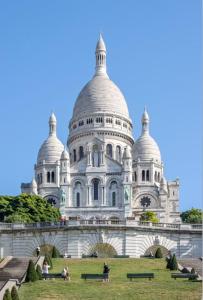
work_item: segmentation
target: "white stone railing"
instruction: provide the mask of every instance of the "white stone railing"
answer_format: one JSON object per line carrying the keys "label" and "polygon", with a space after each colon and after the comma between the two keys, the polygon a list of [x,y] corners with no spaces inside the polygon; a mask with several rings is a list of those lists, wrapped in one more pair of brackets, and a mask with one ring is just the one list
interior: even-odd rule
{"label": "white stone railing", "polygon": [[159,229],[184,230],[193,230],[202,231],[202,224],[185,224],[163,223],[141,222],[133,219],[115,220],[82,220],[74,219],[70,220],[58,222],[51,222],[29,223],[0,223],[0,230],[13,230],[28,229],[61,228],[72,227],[79,226],[77,227],[83,226],[87,226],[98,227],[102,226],[111,227],[116,226],[120,227],[121,226],[129,227],[150,228],[148,229],[155,228]]}

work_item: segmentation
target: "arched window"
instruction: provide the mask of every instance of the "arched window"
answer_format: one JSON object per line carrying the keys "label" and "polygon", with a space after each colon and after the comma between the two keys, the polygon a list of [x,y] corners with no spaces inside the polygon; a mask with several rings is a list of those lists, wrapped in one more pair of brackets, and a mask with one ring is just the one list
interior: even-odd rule
{"label": "arched window", "polygon": [[115,207],[116,205],[116,194],[115,190],[112,194],[112,206]]}
{"label": "arched window", "polygon": [[135,170],[134,175],[134,180],[136,183],[137,179],[137,174]]}
{"label": "arched window", "polygon": [[40,174],[38,174],[37,177],[37,183],[40,184]]}
{"label": "arched window", "polygon": [[160,181],[160,172],[158,172],[158,178],[157,179],[159,183]]}
{"label": "arched window", "polygon": [[98,200],[99,198],[99,179],[94,179],[93,182],[93,198],[94,200]]}
{"label": "arched window", "polygon": [[107,144],[106,149],[106,154],[112,158],[113,154],[112,145],[111,144]]}
{"label": "arched window", "polygon": [[47,172],[47,182],[50,183],[50,172]]}
{"label": "arched window", "polygon": [[83,146],[80,146],[79,149],[79,159],[81,160],[84,156],[84,150]]}
{"label": "arched window", "polygon": [[157,171],[155,171],[154,180],[157,181]]}
{"label": "arched window", "polygon": [[80,194],[78,191],[76,194],[76,206],[79,207],[80,207]]}
{"label": "arched window", "polygon": [[149,181],[149,170],[147,170],[146,173],[146,181]]}
{"label": "arched window", "polygon": [[55,181],[55,175],[53,170],[51,173],[51,182],[54,183]]}
{"label": "arched window", "polygon": [[75,148],[73,151],[73,157],[75,163],[77,159],[76,150]]}
{"label": "arched window", "polygon": [[116,146],[116,159],[119,163],[121,160],[121,147],[120,146]]}
{"label": "arched window", "polygon": [[42,172],[41,174],[40,172],[40,184],[44,183],[43,182]]}
{"label": "arched window", "polygon": [[145,181],[145,170],[142,170],[142,181]]}

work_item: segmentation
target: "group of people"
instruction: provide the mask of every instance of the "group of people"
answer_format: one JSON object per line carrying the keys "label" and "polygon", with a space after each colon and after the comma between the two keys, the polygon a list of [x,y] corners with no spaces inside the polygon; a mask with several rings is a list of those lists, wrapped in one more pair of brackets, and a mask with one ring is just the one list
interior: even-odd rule
{"label": "group of people", "polygon": [[[103,268],[103,281],[105,282],[109,282],[109,274],[110,270],[109,266],[108,266],[105,261]],[[65,280],[70,281],[70,274],[68,266],[64,267],[64,268],[61,273],[61,277]],[[50,267],[46,261],[43,263],[42,270],[42,274],[44,275],[44,279],[46,280],[48,276],[47,276],[49,273],[49,269]]]}

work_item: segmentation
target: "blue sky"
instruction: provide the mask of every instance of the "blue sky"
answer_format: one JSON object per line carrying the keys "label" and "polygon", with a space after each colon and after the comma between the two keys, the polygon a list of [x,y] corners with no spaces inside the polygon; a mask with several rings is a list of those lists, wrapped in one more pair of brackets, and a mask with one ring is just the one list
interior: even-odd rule
{"label": "blue sky", "polygon": [[53,109],[58,119],[58,136],[65,144],[68,133],[68,123],[71,117],[73,106],[77,96],[83,86],[94,74],[94,53],[96,43],[100,30],[103,34],[108,51],[107,62],[109,77],[123,90],[134,126],[134,134],[137,139],[141,130],[140,121],[144,106],[147,106],[151,120],[151,134],[159,144],[165,168],[166,179],[180,178],[181,187],[180,202],[182,210],[201,206],[201,153],[202,149],[201,140],[201,95],[201,0],[112,0],[94,1],[88,0],[50,1],[16,1],[12,1],[0,1],[0,102],[1,106],[0,129],[1,142],[0,147],[1,166],[0,179],[0,194],[20,194],[20,183],[31,181],[38,150],[48,133],[48,117]]}

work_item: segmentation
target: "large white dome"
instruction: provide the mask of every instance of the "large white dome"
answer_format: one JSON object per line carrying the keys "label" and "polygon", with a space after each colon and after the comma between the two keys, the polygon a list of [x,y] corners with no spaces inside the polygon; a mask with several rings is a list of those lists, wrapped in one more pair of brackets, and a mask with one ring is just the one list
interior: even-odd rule
{"label": "large white dome", "polygon": [[40,148],[39,152],[38,153],[37,162],[38,164],[44,160],[46,161],[44,162],[54,163],[58,160],[60,160],[62,152],[63,152],[64,148],[63,144],[61,142],[56,136],[52,135],[46,139]]}
{"label": "large white dome", "polygon": [[99,76],[95,75],[84,87],[80,93],[76,101],[74,108],[73,114],[73,118],[77,118],[87,114],[105,112],[112,113],[121,115],[129,119],[129,114],[127,105],[124,97],[122,93],[118,87],[106,76]]}

